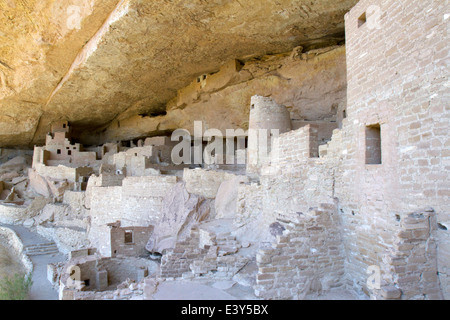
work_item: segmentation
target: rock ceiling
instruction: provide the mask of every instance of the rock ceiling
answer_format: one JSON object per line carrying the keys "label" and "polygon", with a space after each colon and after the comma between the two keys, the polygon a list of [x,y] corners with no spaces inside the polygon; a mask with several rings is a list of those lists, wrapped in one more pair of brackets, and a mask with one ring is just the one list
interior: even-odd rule
{"label": "rock ceiling", "polygon": [[138,114],[157,114],[163,111],[168,101],[176,96],[178,90],[187,85],[198,75],[217,71],[222,65],[231,59],[245,60],[255,56],[288,51],[299,45],[312,46],[329,41],[343,40],[344,34],[344,14],[358,1],[354,0],[192,0],[148,0],[0,0],[0,147],[29,146],[43,143],[52,121],[67,120],[86,133],[107,125],[113,121],[129,118]]}

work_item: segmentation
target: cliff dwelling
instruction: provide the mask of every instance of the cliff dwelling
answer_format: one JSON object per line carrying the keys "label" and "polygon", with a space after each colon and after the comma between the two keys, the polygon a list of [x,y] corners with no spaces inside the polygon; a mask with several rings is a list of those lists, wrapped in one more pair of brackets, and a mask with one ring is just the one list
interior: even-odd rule
{"label": "cliff dwelling", "polygon": [[450,110],[448,29],[450,8],[446,1],[410,0],[181,1],[99,0],[18,1],[0,1],[0,236],[2,252],[24,268],[7,266],[0,274],[22,269],[34,278],[29,299],[90,300],[180,300],[196,298],[255,300],[444,300],[450,298]]}

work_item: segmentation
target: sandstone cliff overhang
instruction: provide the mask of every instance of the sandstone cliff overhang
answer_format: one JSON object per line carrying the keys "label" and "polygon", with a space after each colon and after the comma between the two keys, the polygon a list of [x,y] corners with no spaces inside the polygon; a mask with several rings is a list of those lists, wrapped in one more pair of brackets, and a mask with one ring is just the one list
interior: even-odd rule
{"label": "sandstone cliff overhang", "polygon": [[56,1],[45,0],[20,2],[4,1],[0,5],[0,147],[42,145],[51,122],[65,119],[84,132],[100,128],[116,120],[140,114],[156,115],[163,114],[168,101],[176,96],[178,90],[187,85],[197,76],[218,71],[222,65],[233,59],[247,59],[272,53],[287,52],[298,46],[309,48],[338,43],[344,39],[344,14],[358,1],[300,0],[263,1],[247,0],[234,1],[224,0],[211,2],[195,1],[146,1],[130,0]]}

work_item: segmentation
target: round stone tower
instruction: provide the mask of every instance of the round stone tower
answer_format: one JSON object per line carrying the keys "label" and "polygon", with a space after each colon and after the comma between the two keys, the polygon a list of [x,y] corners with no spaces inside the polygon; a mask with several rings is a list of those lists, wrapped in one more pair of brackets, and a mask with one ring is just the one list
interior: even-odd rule
{"label": "round stone tower", "polygon": [[279,134],[292,130],[290,114],[286,107],[278,104],[272,99],[272,98],[255,95],[251,99],[251,105],[249,123],[247,172],[251,174],[259,174],[262,166],[270,161],[270,153],[272,145],[272,140]]}

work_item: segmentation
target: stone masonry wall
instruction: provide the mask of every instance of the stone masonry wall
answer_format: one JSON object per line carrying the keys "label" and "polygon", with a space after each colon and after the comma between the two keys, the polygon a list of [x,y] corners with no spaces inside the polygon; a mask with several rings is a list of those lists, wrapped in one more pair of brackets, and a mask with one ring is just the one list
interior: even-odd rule
{"label": "stone masonry wall", "polygon": [[91,227],[89,233],[89,239],[94,247],[98,248],[99,252],[105,256],[110,256],[110,233],[107,224],[121,221],[121,227],[145,227],[156,224],[160,217],[162,210],[162,202],[164,197],[168,192],[177,182],[177,177],[173,176],[144,176],[142,177],[127,177],[122,182],[122,186],[102,187],[92,186],[86,196],[86,200],[90,205]]}
{"label": "stone masonry wall", "polygon": [[277,236],[276,242],[269,247],[264,247],[259,250],[256,257],[258,268],[255,291],[258,296],[265,299],[302,299],[309,293],[319,293],[328,289],[342,286],[344,282],[344,253],[339,228],[339,222],[336,205],[323,205],[318,208],[313,208],[307,213],[299,213],[298,218],[290,223],[282,235]]}
{"label": "stone masonry wall", "polygon": [[394,242],[394,246],[387,251],[383,258],[382,282],[380,288],[375,288],[371,296],[375,299],[432,299],[430,300],[442,299],[442,294],[438,283],[437,260],[437,251],[435,235],[436,227],[436,216],[434,210],[431,208],[409,214],[403,219],[400,231],[397,234]]}
{"label": "stone masonry wall", "polygon": [[[148,227],[129,227],[125,228],[117,227],[112,227],[111,232],[111,257],[122,256],[132,256],[132,257],[148,255],[148,253],[145,249],[145,246],[153,230],[153,225]],[[128,232],[132,232],[131,241],[127,243],[125,233]]]}
{"label": "stone masonry wall", "polygon": [[203,258],[207,253],[207,249],[201,249],[199,246],[200,241],[198,228],[192,227],[190,236],[183,241],[178,241],[175,248],[167,250],[162,256],[160,268],[160,276],[166,278],[179,278],[185,273],[190,272],[190,266],[194,261],[194,260]]}
{"label": "stone masonry wall", "polygon": [[235,220],[238,234],[252,236],[256,239],[263,240],[269,236],[267,227],[279,219],[286,221],[296,218],[298,212],[304,212],[320,203],[334,203],[334,174],[336,161],[318,158],[317,127],[309,124],[299,129],[282,134],[276,139],[275,148],[272,153],[270,165],[261,169],[260,183],[251,185],[242,184],[238,186],[237,214]]}
{"label": "stone masonry wall", "polygon": [[[377,1],[361,0],[346,16],[347,81],[347,117],[343,123],[342,141],[346,143],[342,148],[340,169],[336,173],[336,197],[340,199],[346,246],[349,258],[348,269],[350,276],[356,287],[362,286],[366,278],[365,269],[371,265],[381,265],[383,253],[393,245],[402,220],[410,213],[425,207],[431,207],[436,211],[437,221],[441,226],[436,231],[439,279],[444,295],[448,299],[450,292],[450,252],[448,227],[450,219],[449,139],[448,132],[449,115],[448,70],[448,4],[444,1],[420,0],[393,0]],[[381,145],[381,164],[366,164],[366,137],[367,127],[380,125]]]}
{"label": "stone masonry wall", "polygon": [[243,256],[234,254],[242,247],[235,237],[228,232],[217,234],[202,228],[201,224],[200,226],[192,227],[190,237],[182,241],[178,241],[173,249],[168,250],[162,256],[160,270],[160,276],[166,278],[203,279],[207,278],[216,279],[229,280],[248,263],[249,259]]}
{"label": "stone masonry wall", "polygon": [[288,164],[292,164],[296,162],[303,161],[308,158],[313,157],[318,157],[318,146],[317,142],[318,126],[312,124],[308,124],[301,128],[287,132],[288,133],[281,134],[274,144],[275,149],[273,150],[272,161],[272,166],[285,166]]}

